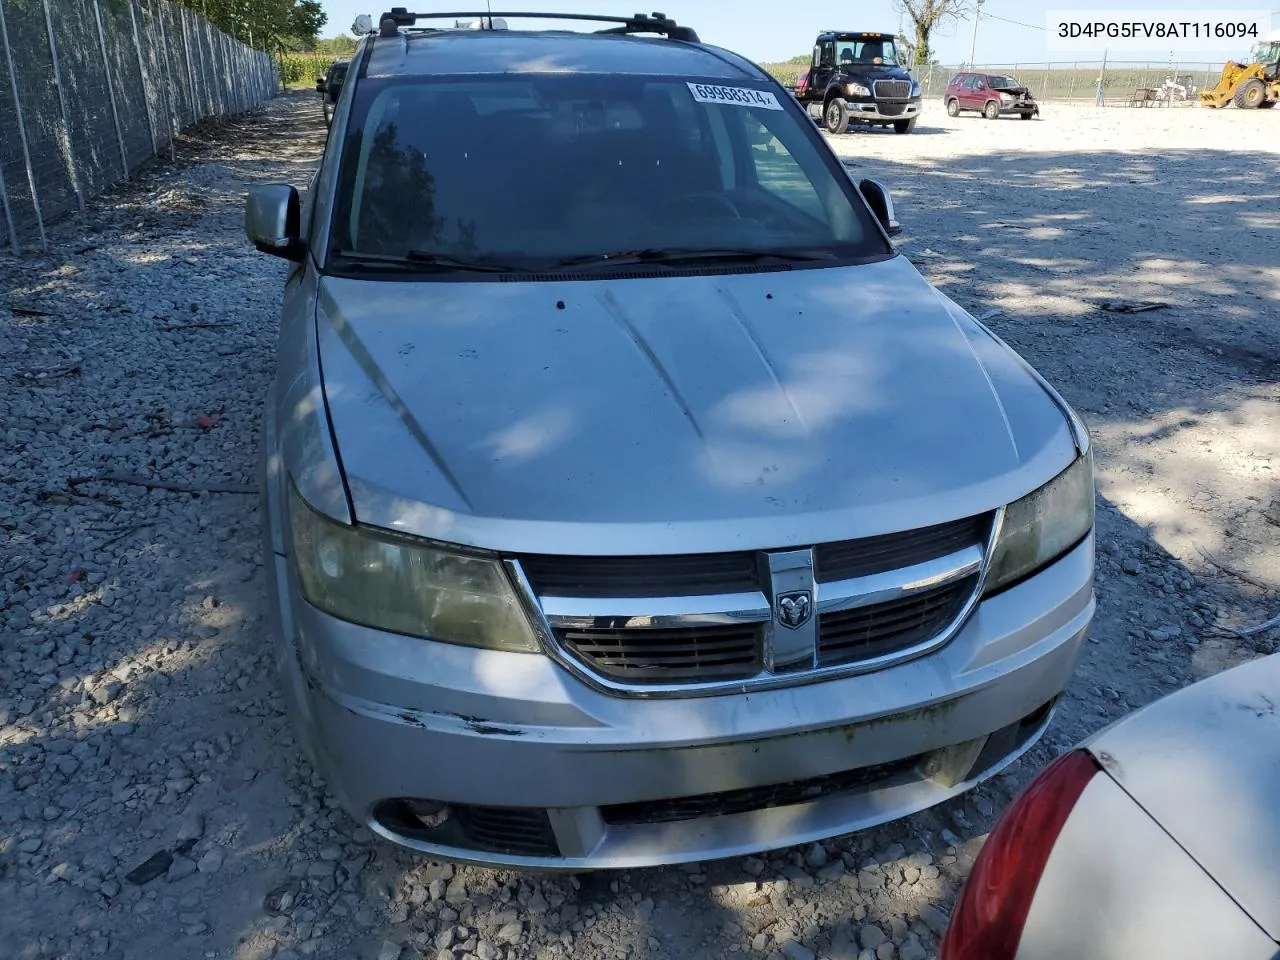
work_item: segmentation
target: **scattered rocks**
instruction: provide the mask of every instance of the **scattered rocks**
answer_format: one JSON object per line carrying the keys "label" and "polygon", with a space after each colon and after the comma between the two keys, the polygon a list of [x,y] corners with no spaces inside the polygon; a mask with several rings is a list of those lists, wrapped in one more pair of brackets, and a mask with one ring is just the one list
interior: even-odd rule
{"label": "scattered rocks", "polygon": [[225,854],[221,847],[213,847],[204,853],[197,862],[196,866],[199,872],[207,874],[217,873],[223,865]]}
{"label": "scattered rocks", "polygon": [[184,879],[192,875],[197,872],[197,866],[196,862],[184,856],[175,856],[172,861],[167,873],[167,878],[169,882],[176,882]]}

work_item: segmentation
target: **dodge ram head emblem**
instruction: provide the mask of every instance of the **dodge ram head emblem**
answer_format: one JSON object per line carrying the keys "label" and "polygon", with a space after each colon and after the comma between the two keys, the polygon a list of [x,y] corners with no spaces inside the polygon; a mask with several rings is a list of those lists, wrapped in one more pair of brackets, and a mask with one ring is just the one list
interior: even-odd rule
{"label": "dodge ram head emblem", "polygon": [[797,629],[805,625],[809,620],[812,614],[812,606],[811,595],[809,591],[797,591],[777,595],[775,601],[775,614],[779,622],[785,627],[792,629]]}

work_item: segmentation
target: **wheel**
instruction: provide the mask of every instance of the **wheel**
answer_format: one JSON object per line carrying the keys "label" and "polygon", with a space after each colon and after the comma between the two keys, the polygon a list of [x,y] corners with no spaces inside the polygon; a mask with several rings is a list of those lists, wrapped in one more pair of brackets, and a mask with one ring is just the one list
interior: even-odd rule
{"label": "wheel", "polygon": [[1265,86],[1261,80],[1252,78],[1239,85],[1236,89],[1233,100],[1238,109],[1255,109],[1265,100]]}
{"label": "wheel", "polygon": [[893,127],[896,134],[906,134],[912,132],[915,128],[918,118],[917,116],[906,120],[901,120],[893,122]]}
{"label": "wheel", "polygon": [[949,117],[954,117],[958,116],[960,109],[958,105],[958,100],[952,98],[947,101],[946,106],[946,111]]}
{"label": "wheel", "polygon": [[988,101],[985,106],[983,112],[984,117],[989,120],[998,120],[1000,113],[999,104],[995,101]]}
{"label": "wheel", "polygon": [[1269,109],[1275,107],[1277,100],[1265,100],[1257,105],[1259,109]]}
{"label": "wheel", "polygon": [[846,101],[840,98],[833,98],[828,104],[825,111],[825,123],[827,131],[833,134],[844,134],[849,128],[850,112]]}
{"label": "wheel", "polygon": [[1020,116],[1022,120],[1029,120],[1033,118],[1034,114],[1027,112],[1023,112]]}

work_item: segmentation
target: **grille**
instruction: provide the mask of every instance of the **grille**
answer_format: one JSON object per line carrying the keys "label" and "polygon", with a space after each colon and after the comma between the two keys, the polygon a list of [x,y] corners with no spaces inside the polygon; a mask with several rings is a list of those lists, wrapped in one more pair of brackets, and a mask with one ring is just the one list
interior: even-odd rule
{"label": "grille", "polygon": [[876,99],[890,99],[905,100],[909,99],[911,90],[911,82],[902,80],[876,80],[873,86]]}
{"label": "grille", "polygon": [[632,557],[581,557],[523,556],[519,558],[526,575],[537,593],[544,596],[597,597],[633,597],[686,596],[755,591],[760,588],[755,554],[748,552],[716,554]]}
{"label": "grille", "polygon": [[470,806],[458,806],[455,811],[462,829],[475,848],[516,855],[535,856],[558,856],[558,848],[545,810],[528,808],[505,808]]}
{"label": "grille", "polygon": [[[625,557],[594,557],[539,555],[523,555],[518,558],[535,592],[542,596],[642,598],[647,597],[712,595],[755,591],[762,588],[755,552],[743,551],[734,553]],[[993,514],[985,515],[889,535],[819,545],[815,551],[815,571],[818,582],[830,582],[887,571],[939,558],[968,546],[986,544]]]}
{"label": "grille", "polygon": [[850,770],[818,777],[772,785],[681,798],[612,805],[601,807],[601,815],[607,824],[619,826],[663,823],[745,813],[810,802],[834,795],[884,786],[917,778],[914,769],[920,757],[912,757],[901,761]]}
{"label": "grille", "polygon": [[559,850],[546,811],[538,808],[505,808],[457,805],[449,807],[449,815],[436,825],[428,826],[414,814],[409,803],[402,799],[381,801],[374,810],[374,817],[390,831],[403,837],[460,849],[478,850],[518,856],[543,857],[559,857]]}
{"label": "grille", "polygon": [[992,514],[984,515],[901,533],[856,540],[818,545],[815,551],[815,577],[820,584],[885,572],[939,558],[972,545],[985,545],[990,530]]}
{"label": "grille", "polygon": [[557,630],[557,637],[564,647],[602,675],[620,680],[638,682],[648,681],[677,682],[688,680],[721,680],[753,676],[762,670],[760,625],[733,625],[690,628],[603,628]]}
{"label": "grille", "polygon": [[819,622],[818,666],[825,667],[842,665],[895,653],[932,639],[959,615],[976,587],[977,575],[950,585],[883,603],[822,615]]}
{"label": "grille", "polygon": [[878,107],[880,113],[885,116],[896,116],[902,114],[905,109],[905,105],[900,103],[881,102]]}

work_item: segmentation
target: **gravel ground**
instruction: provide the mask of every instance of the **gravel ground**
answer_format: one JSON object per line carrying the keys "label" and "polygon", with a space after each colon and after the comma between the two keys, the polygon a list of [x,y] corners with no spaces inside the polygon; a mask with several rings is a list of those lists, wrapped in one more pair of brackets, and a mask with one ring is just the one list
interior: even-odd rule
{"label": "gravel ground", "polygon": [[[254,486],[258,414],[271,370],[283,264],[252,252],[240,231],[242,194],[252,181],[306,181],[323,138],[315,96],[289,95],[248,119],[204,126],[183,140],[180,165],[158,167],[93,206],[88,220],[62,225],[47,256],[0,260],[0,432],[0,532],[0,957],[336,958],[727,957],[919,960],[933,956],[956,890],[999,809],[1050,755],[1137,705],[1275,645],[1278,633],[1217,637],[1275,614],[1280,581],[1276,322],[1280,312],[1280,113],[1052,109],[1037,123],[949,120],[931,108],[914,136],[851,133],[836,143],[857,172],[883,178],[899,196],[904,249],[930,278],[990,323],[1058,385],[1092,424],[1099,459],[1099,615],[1078,674],[1046,740],[1008,773],[962,799],[875,831],[765,857],[676,869],[571,876],[521,875],[430,863],[376,841],[337,808],[292,742],[270,662]],[[1102,309],[1102,301],[1157,302],[1163,309],[1133,313]],[[149,489],[138,479],[219,492]]]}

